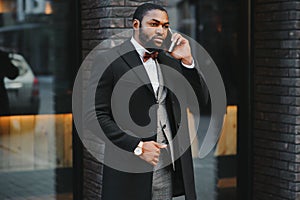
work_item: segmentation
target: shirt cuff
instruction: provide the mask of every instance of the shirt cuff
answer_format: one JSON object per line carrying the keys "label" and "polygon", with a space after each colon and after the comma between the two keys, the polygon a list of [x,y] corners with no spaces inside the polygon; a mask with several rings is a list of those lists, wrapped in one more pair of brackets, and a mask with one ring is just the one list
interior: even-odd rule
{"label": "shirt cuff", "polygon": [[186,68],[193,69],[195,66],[194,60],[193,58],[192,63],[191,65],[188,65],[184,64],[181,60],[181,64]]}

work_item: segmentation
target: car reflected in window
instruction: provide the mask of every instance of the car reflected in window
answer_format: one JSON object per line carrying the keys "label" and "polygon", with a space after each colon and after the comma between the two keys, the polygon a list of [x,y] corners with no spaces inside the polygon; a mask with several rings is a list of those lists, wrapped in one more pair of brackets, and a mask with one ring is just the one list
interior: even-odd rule
{"label": "car reflected in window", "polygon": [[16,79],[12,80],[6,78],[4,79],[5,87],[7,91],[9,100],[10,112],[12,115],[27,114],[37,114],[39,110],[40,101],[39,90],[39,83],[37,78],[34,74],[30,66],[22,55],[14,53],[10,53],[11,62],[19,69],[19,75]]}

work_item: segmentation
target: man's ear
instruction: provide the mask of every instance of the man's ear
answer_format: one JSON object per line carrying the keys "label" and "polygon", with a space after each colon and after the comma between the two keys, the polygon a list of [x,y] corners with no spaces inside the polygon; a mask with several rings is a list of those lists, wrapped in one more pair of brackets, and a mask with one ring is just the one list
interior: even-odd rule
{"label": "man's ear", "polygon": [[133,25],[133,29],[136,30],[138,30],[140,27],[140,21],[138,19],[134,19],[132,25]]}

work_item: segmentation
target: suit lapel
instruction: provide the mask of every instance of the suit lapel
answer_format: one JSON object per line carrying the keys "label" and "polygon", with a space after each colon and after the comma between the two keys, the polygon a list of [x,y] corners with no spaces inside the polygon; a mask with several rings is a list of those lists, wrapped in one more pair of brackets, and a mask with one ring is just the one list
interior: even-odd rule
{"label": "suit lapel", "polygon": [[[158,62],[162,65],[160,66],[164,65],[169,67],[179,72],[180,73],[182,73],[181,68],[180,61],[178,61],[171,57],[171,56],[164,52],[161,52],[158,57]],[[180,105],[179,108],[177,105],[179,104],[172,103],[170,104],[171,108],[169,109],[167,109],[169,115],[173,115],[176,125],[178,121],[179,123],[181,119],[180,109]],[[164,80],[164,84],[167,85],[176,85],[176,77],[171,77],[173,78],[168,77],[167,79],[166,74],[170,73],[168,71],[167,72],[165,67],[161,67],[162,75]],[[167,93],[167,100],[168,98],[170,102],[178,102],[177,98],[172,91]],[[177,127],[173,126],[175,127],[172,127],[173,131],[176,132]]]}
{"label": "suit lapel", "polygon": [[175,70],[180,72],[180,64],[169,55],[163,51],[159,53],[158,58],[158,63],[161,64],[160,67],[161,65],[161,70],[165,86],[166,85],[173,85],[172,80],[169,79],[171,78],[166,78],[165,75],[169,73],[165,70],[168,70],[164,67],[162,67],[162,65],[169,67],[170,67]]}
{"label": "suit lapel", "polygon": [[152,88],[150,80],[144,67],[141,67],[137,68],[135,67],[142,66],[143,66],[143,64],[139,56],[139,55],[132,44],[129,40],[127,40],[121,45],[118,51],[121,57],[125,62],[132,70],[140,80],[140,81],[144,83],[149,90],[154,94],[153,88]]}

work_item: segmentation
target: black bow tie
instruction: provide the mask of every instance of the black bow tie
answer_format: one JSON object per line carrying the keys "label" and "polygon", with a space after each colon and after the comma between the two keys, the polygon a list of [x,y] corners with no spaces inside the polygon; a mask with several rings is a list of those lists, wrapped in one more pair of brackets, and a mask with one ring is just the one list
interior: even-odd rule
{"label": "black bow tie", "polygon": [[145,52],[143,58],[143,62],[145,62],[150,58],[152,58],[154,60],[157,58],[158,54],[158,53],[159,52],[155,51],[151,53],[149,53]]}

